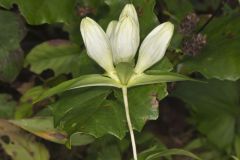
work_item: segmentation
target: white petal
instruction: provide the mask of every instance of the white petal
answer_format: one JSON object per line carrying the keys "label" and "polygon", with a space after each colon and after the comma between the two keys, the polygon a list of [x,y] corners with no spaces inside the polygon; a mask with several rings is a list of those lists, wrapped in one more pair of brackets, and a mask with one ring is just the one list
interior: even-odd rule
{"label": "white petal", "polygon": [[119,20],[122,20],[124,17],[128,16],[132,17],[134,21],[138,24],[138,18],[136,10],[134,6],[135,5],[129,4],[125,5],[125,6],[120,15]]}
{"label": "white petal", "polygon": [[94,60],[103,68],[108,72],[113,72],[114,70],[111,48],[109,40],[107,36],[101,27],[93,20],[87,17],[87,18],[82,19],[80,28],[83,39],[85,45],[87,50],[87,54]]}
{"label": "white petal", "polygon": [[114,63],[116,64],[120,62],[131,62],[134,57],[138,48],[140,40],[139,26],[136,23],[131,17],[127,16],[120,21],[119,21],[114,32],[112,43],[113,57]]}
{"label": "white petal", "polygon": [[118,21],[111,21],[108,26],[106,32],[107,36],[111,39],[112,36],[115,30],[118,23]]}
{"label": "white petal", "polygon": [[135,72],[137,73],[141,73],[156,63],[160,60],[161,60],[164,55],[169,44],[172,36],[173,34],[174,28],[173,24],[169,22],[165,22],[155,28],[144,40],[141,46],[139,51],[139,55],[137,63],[135,68]]}

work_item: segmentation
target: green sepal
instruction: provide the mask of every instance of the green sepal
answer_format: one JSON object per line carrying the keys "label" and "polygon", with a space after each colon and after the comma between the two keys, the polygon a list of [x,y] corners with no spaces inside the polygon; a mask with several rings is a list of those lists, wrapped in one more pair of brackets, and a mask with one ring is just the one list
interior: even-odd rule
{"label": "green sepal", "polygon": [[124,62],[120,62],[122,63],[118,63],[116,66],[116,68],[117,74],[120,80],[123,85],[126,85],[133,74],[134,72],[133,70],[135,69],[132,67],[134,67],[132,63]]}
{"label": "green sepal", "polygon": [[186,76],[180,74],[169,72],[165,72],[157,75],[150,75],[142,73],[143,74],[137,74],[132,77],[129,81],[127,87],[130,87],[144,85],[153,84],[169,82],[180,81],[189,80],[194,81],[198,81],[193,79],[192,79]]}
{"label": "green sepal", "polygon": [[49,89],[41,94],[34,103],[56,94],[59,93],[63,92],[67,90],[81,88],[85,87],[98,86],[109,86],[119,88],[121,88],[121,85],[114,80],[108,77],[98,74],[93,74],[89,75],[81,76],[80,77],[66,81],[54,87]]}

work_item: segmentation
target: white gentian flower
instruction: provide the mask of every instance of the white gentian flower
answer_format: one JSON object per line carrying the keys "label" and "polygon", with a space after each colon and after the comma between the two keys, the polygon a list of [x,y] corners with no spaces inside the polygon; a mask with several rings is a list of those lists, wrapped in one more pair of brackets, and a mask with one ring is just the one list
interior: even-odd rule
{"label": "white gentian flower", "polygon": [[139,50],[139,55],[135,67],[133,61],[139,46],[140,40],[140,32],[137,12],[132,4],[127,4],[122,11],[118,21],[112,21],[108,26],[106,33],[103,30],[95,21],[89,18],[84,18],[81,23],[80,28],[83,39],[88,55],[100,65],[108,73],[104,74],[93,74],[81,76],[62,83],[44,93],[39,99],[42,99],[63,91],[85,87],[98,86],[109,86],[123,89],[122,90],[123,100],[124,104],[127,124],[129,129],[133,152],[133,159],[136,160],[138,159],[135,139],[129,109],[128,98],[127,94],[128,88],[135,86],[169,82],[177,81],[189,79],[181,75],[174,73],[163,73],[156,75],[142,73],[147,69],[162,59],[169,44],[173,33],[174,27],[172,23],[168,22],[161,24],[152,31],[144,40]]}
{"label": "white gentian flower", "polygon": [[[93,86],[114,86],[122,89],[124,105],[125,107],[126,118],[130,134],[133,152],[133,159],[137,160],[137,152],[134,134],[129,111],[129,107],[127,93],[127,89],[133,86],[158,83],[172,81],[181,80],[185,77],[170,74],[152,75],[144,74],[143,72],[162,59],[170,42],[174,29],[173,23],[166,22],[158,26],[145,38],[139,50],[139,54],[137,62],[135,66],[131,65],[133,61],[139,46],[140,40],[140,32],[137,12],[132,4],[127,4],[122,11],[118,21],[112,21],[108,26],[106,33],[103,30],[96,22],[89,18],[83,19],[81,23],[81,33],[87,50],[87,54],[99,64],[103,68],[107,71],[107,75],[92,75],[96,79],[89,78],[90,76],[76,78],[77,87]],[[74,84],[76,80],[72,80],[63,86],[67,86],[76,87]]]}
{"label": "white gentian flower", "polygon": [[[132,4],[127,4],[122,11],[118,21],[113,21],[109,23],[106,33],[103,30],[95,21],[89,18],[84,18],[81,23],[81,32],[87,51],[88,55],[98,63],[101,67],[105,69],[110,77],[117,81],[121,83],[118,77],[121,74],[116,74],[115,66],[122,62],[132,62],[138,49],[140,40],[139,25],[137,14],[136,10]],[[170,42],[171,38],[173,34],[174,28],[173,24],[169,22],[165,22],[156,27],[144,40],[139,50],[139,54],[137,62],[133,72],[137,75],[139,75],[156,63],[162,59]]]}

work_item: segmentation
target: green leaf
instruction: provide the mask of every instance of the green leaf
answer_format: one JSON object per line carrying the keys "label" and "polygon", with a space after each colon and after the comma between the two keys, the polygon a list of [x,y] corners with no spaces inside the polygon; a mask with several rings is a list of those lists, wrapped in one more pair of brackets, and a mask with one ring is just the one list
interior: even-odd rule
{"label": "green leaf", "polygon": [[45,146],[34,140],[36,138],[31,135],[24,132],[14,125],[4,120],[0,120],[0,142],[1,146],[5,151],[8,155],[10,155],[13,160],[49,160],[50,158],[48,151],[45,147]]}
{"label": "green leaf", "polygon": [[110,92],[109,89],[99,88],[94,88],[86,90],[75,90],[69,91],[62,95],[60,100],[52,105],[53,112],[55,125],[58,126],[69,133],[70,135],[77,132],[82,132],[91,135],[95,137],[100,137],[106,134],[110,134],[115,136],[119,138],[123,138],[126,132],[125,119],[123,107],[117,103],[106,99],[106,98]]}
{"label": "green leaf", "polygon": [[201,160],[201,159],[192,153],[188,151],[180,149],[166,149],[161,147],[163,146],[155,146],[139,154],[138,159],[141,160],[158,160],[159,158],[166,157],[174,155],[179,155],[192,158],[196,160]]}
{"label": "green leaf", "polygon": [[79,65],[79,71],[80,69],[78,76],[82,75],[91,74],[100,73],[102,72],[102,68],[94,61],[87,55],[86,50],[85,50],[81,52],[80,57],[79,63],[80,67]]}
{"label": "green leaf", "polygon": [[156,153],[152,155],[151,155],[145,160],[157,160],[158,158],[172,155],[179,155],[187,157],[190,157],[196,160],[201,160],[201,159],[192,153],[188,151],[179,149],[169,149],[167,150],[162,152]]}
{"label": "green leaf", "polygon": [[133,3],[135,6],[135,7],[137,10],[139,18],[140,30],[141,30],[140,33],[142,39],[146,37],[154,28],[155,27],[159,24],[158,19],[154,12],[154,9],[156,1],[149,1],[143,0],[139,0],[137,1],[133,1]]}
{"label": "green leaf", "polygon": [[236,160],[238,160],[239,157],[240,159],[240,138],[239,134],[235,136],[234,143],[235,152],[237,157],[236,156]]}
{"label": "green leaf", "polygon": [[79,133],[74,134],[70,136],[67,135],[67,133],[59,129],[54,128],[53,123],[53,118],[51,117],[35,117],[31,119],[11,120],[11,124],[12,123],[33,134],[40,137],[53,142],[63,144],[67,143],[68,139],[70,140],[72,145],[85,145],[92,142],[94,139],[92,136],[86,135]]}
{"label": "green leaf", "polygon": [[[128,96],[130,115],[131,119],[134,129],[141,131],[147,120],[155,120],[157,119],[159,114],[158,105],[158,100],[160,100],[167,96],[166,84],[159,84],[157,85],[140,86],[128,89]],[[123,103],[122,100],[123,102],[122,92],[116,89],[115,94],[115,95],[119,101]]]}
{"label": "green leaf", "polygon": [[[98,20],[100,18],[104,17],[108,17],[107,12],[108,14],[109,9],[107,5],[104,2],[104,0],[76,0],[76,10],[77,16],[76,16],[69,22],[64,24],[64,30],[66,30],[69,34],[69,39],[77,44],[83,44],[83,43],[79,27],[82,17],[83,18],[86,16],[88,16],[94,19],[94,20]],[[111,17],[110,15],[109,18]],[[112,1],[114,0],[110,0]]]}
{"label": "green leaf", "polygon": [[[161,72],[155,72],[158,74],[154,75],[150,75],[142,73],[143,74],[135,75],[130,80],[127,86],[130,87],[144,85],[160,83],[170,82],[179,81],[190,80],[194,80],[190,78],[183,75],[177,74],[178,73],[165,72],[159,73]],[[149,71],[147,72],[154,73],[150,71]]]}
{"label": "green leaf", "polygon": [[[182,41],[184,37],[181,33],[178,32],[178,28],[182,20],[190,13],[194,12],[194,10],[190,0],[177,0],[179,1],[173,0],[165,0],[158,3],[165,3],[161,5],[165,5],[167,6],[162,9],[163,14],[170,18],[170,21],[175,24],[176,31],[175,31],[170,44],[169,48],[170,48],[176,51],[179,50],[180,47],[181,49]],[[174,56],[175,58],[177,53],[174,53]]]}
{"label": "green leaf", "polygon": [[3,81],[10,82],[14,80],[19,73],[22,67],[23,59],[23,54],[19,44],[20,42],[23,38],[25,34],[24,33],[24,27],[20,19],[16,14],[6,11],[0,10],[0,24],[4,24],[5,25],[0,25],[1,34],[0,35],[0,80]]}
{"label": "green leaf", "polygon": [[167,148],[161,145],[155,145],[145,150],[138,154],[138,159],[141,160],[146,160],[148,157],[149,156],[152,154],[157,153],[155,152],[163,151],[167,150]]}
{"label": "green leaf", "polygon": [[201,137],[193,140],[183,148],[186,150],[190,150],[195,151],[202,150],[202,152],[201,153],[197,152],[199,153],[196,152],[201,159],[206,160],[224,160],[229,159],[229,154],[227,154],[223,152],[214,146],[210,143],[209,142],[205,137]]}
{"label": "green leaf", "polygon": [[62,144],[66,143],[67,139],[67,134],[62,131],[58,130],[53,127],[53,119],[50,117],[46,117],[40,118],[42,117],[37,117],[35,118],[29,119],[11,120],[10,122],[17,126],[18,126],[27,131],[32,133],[37,136],[41,137],[47,140],[58,143],[62,143]]}
{"label": "green leaf", "polygon": [[114,80],[108,77],[98,74],[93,74],[89,75],[81,76],[75,79],[78,81],[75,81],[75,83],[71,85],[72,86],[68,89],[75,89],[84,87],[99,86],[107,86],[120,88],[121,87],[119,83],[118,83]]}
{"label": "green leaf", "polygon": [[173,66],[171,62],[170,62],[168,58],[164,57],[163,59],[154,65],[150,68],[144,73],[151,74],[156,74],[160,73],[161,74],[163,72],[171,72],[169,71],[173,70]]}
{"label": "green leaf", "polygon": [[56,40],[52,40],[41,44],[36,46],[37,47],[33,48],[26,58],[26,64],[30,64],[31,66],[31,71],[32,71],[39,74],[45,70],[47,69],[51,69],[54,71],[55,75],[56,76],[63,73],[70,73],[77,74],[79,71],[80,51],[80,47],[77,45],[70,42],[66,40],[62,40],[58,39]]}
{"label": "green leaf", "polygon": [[12,97],[10,95],[4,94],[0,94],[0,118],[12,118],[14,114],[15,109],[17,105],[15,101],[13,101]]}
{"label": "green leaf", "polygon": [[35,101],[39,101],[45,98],[55,95],[55,94],[63,92],[67,90],[80,88],[84,87],[99,86],[107,86],[116,87],[120,88],[121,86],[113,80],[109,78],[99,74],[91,74],[93,75],[89,75],[81,76],[77,78],[66,81],[52,88],[51,88],[39,96],[37,100]]}
{"label": "green leaf", "polygon": [[239,13],[237,14],[229,15],[225,15],[218,18],[214,18],[206,27],[204,33],[207,34],[207,44],[200,55],[196,57],[186,59],[179,65],[179,69],[183,72],[190,72],[197,71],[201,73],[206,77],[210,79],[211,78],[216,78],[222,80],[230,80],[235,81],[240,78],[240,62],[239,64],[240,55],[239,53],[240,47],[239,43],[240,39],[240,28]]}
{"label": "green leaf", "polygon": [[[123,138],[127,130],[126,126],[124,108],[122,103],[115,102],[111,101],[104,101],[102,88],[95,88],[88,91],[84,91],[72,90],[69,95],[67,93],[62,95],[60,100],[53,105],[54,117],[56,124],[61,127],[69,133],[82,132],[98,137],[102,136],[107,133],[115,136],[119,138]],[[141,87],[131,88],[128,93],[131,119],[135,129],[139,131],[142,129],[147,120],[154,120],[158,118],[158,101],[167,95],[166,87],[165,83],[160,85],[152,85]],[[120,92],[116,91],[116,95],[119,101],[122,102],[122,94],[119,89]],[[88,118],[88,121],[84,120]],[[98,99],[98,94],[100,96]]]}
{"label": "green leaf", "polygon": [[234,160],[238,160],[240,159],[234,156],[232,156],[232,159]]}
{"label": "green leaf", "polygon": [[68,143],[73,146],[77,146],[86,145],[93,142],[95,139],[93,136],[86,134],[85,134],[81,132],[77,132],[75,133],[71,135],[70,135],[69,139],[67,143]]}
{"label": "green leaf", "polygon": [[20,119],[24,118],[29,117],[33,114],[33,105],[30,103],[24,102],[26,103],[23,103],[19,104],[17,108],[16,109],[15,113],[14,114],[14,118],[16,119]]}
{"label": "green leaf", "polygon": [[119,151],[119,150],[118,146],[111,145],[109,146],[105,146],[108,148],[106,149],[101,150],[100,154],[99,152],[98,155],[98,160],[122,160],[121,156],[122,157]]}
{"label": "green leaf", "polygon": [[126,139],[120,140],[116,139],[115,137],[111,136],[108,135],[101,138],[96,139],[96,141],[95,142],[91,144],[87,150],[87,157],[84,159],[89,160],[122,160],[122,154],[123,156],[122,150],[128,149],[129,145],[128,141]]}
{"label": "green leaf", "polygon": [[32,1],[28,0],[12,0],[6,1],[4,0],[4,1],[0,3],[3,7],[9,8],[11,3],[12,4],[17,4],[19,8],[21,13],[26,19],[29,24],[36,25],[47,23],[66,22],[70,21],[74,16],[75,14],[75,1],[77,0],[61,0],[60,4],[58,0],[50,0],[52,1],[46,0],[36,0]]}
{"label": "green leaf", "polygon": [[178,24],[187,14],[193,11],[193,7],[190,1],[191,0],[177,0],[179,1],[171,0],[164,0],[164,1],[166,4],[167,10],[165,11],[163,11],[163,13],[170,17],[172,21]]}
{"label": "green leaf", "polygon": [[211,0],[203,1],[193,0],[192,3],[195,9],[199,11],[204,12],[208,11],[210,7],[212,10],[216,10],[221,2],[221,0]]}
{"label": "green leaf", "polygon": [[100,19],[98,23],[99,23],[104,30],[106,30],[109,23],[113,20],[118,20],[120,14],[123,8],[125,3],[123,2],[125,1],[117,0],[103,0],[105,4],[106,4],[108,8],[104,10],[109,11],[103,16],[105,17],[100,17]]}
{"label": "green leaf", "polygon": [[0,2],[0,6],[5,7],[3,8],[10,9],[12,7],[13,3],[16,3],[16,0],[1,0]]}
{"label": "green leaf", "polygon": [[43,87],[44,86],[37,86],[28,90],[23,94],[21,98],[18,106],[14,114],[15,119],[20,119],[30,117],[33,113],[33,107],[34,107],[32,103],[35,102],[38,98],[45,90]]}
{"label": "green leaf", "polygon": [[[239,84],[227,81],[209,80],[208,83],[183,82],[178,85],[173,95],[181,99],[187,103],[190,108],[192,112],[193,119],[197,126],[198,130],[202,133],[206,135],[210,142],[219,148],[222,149],[229,147],[233,144],[233,140],[235,136],[235,131],[236,117],[240,114],[239,105],[239,96],[238,85]],[[221,139],[221,141],[218,140]]]}
{"label": "green leaf", "polygon": [[44,86],[37,86],[35,87],[34,87],[26,91],[21,98],[20,101],[24,103],[27,102],[32,102],[36,101],[36,99],[46,90],[42,87]]}
{"label": "green leaf", "polygon": [[79,25],[80,27],[81,18],[79,17],[75,19],[68,23],[64,23],[63,30],[67,32],[68,32],[68,37],[71,42],[78,44],[83,44],[83,40],[82,39],[80,30]]}

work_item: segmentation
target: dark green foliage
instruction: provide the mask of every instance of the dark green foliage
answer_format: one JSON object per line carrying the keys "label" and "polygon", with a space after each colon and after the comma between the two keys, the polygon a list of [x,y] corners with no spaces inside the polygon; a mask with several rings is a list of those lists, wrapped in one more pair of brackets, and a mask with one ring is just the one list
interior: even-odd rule
{"label": "dark green foliage", "polygon": [[[136,80],[135,84],[129,84],[128,95],[130,114],[136,136],[139,160],[180,160],[185,159],[176,155],[184,155],[198,160],[198,156],[204,160],[240,160],[240,131],[239,127],[240,111],[240,90],[239,86],[240,70],[240,5],[238,0],[96,0],[0,0],[0,126],[0,160],[8,160],[6,155],[2,153],[2,148],[14,160],[49,160],[49,152],[52,160],[66,160],[71,159],[82,160],[123,160],[132,158],[121,88],[122,86],[106,76],[102,68],[86,54],[86,50],[80,32],[79,25],[82,19],[87,16],[95,20],[106,30],[108,23],[112,20],[117,20],[124,5],[130,2],[134,4],[138,13],[141,32],[141,42],[149,32],[162,22],[169,21],[174,24],[175,32],[165,57],[159,62],[146,71],[144,76]],[[129,77],[133,74],[131,65],[124,74],[122,81],[129,81]],[[36,141],[33,136],[23,132],[19,127],[43,139]],[[183,82],[165,83],[179,80],[191,80]],[[118,70],[122,71],[125,66],[117,66]],[[56,145],[45,141],[51,141],[60,144]],[[182,128],[181,120],[183,121],[186,128]],[[167,115],[159,117],[159,113]],[[67,151],[66,146],[73,149]],[[198,78],[201,81],[191,81]],[[160,81],[163,83],[157,84],[152,84]],[[10,122],[16,125],[14,128]],[[163,109],[167,106],[168,110]]]}

